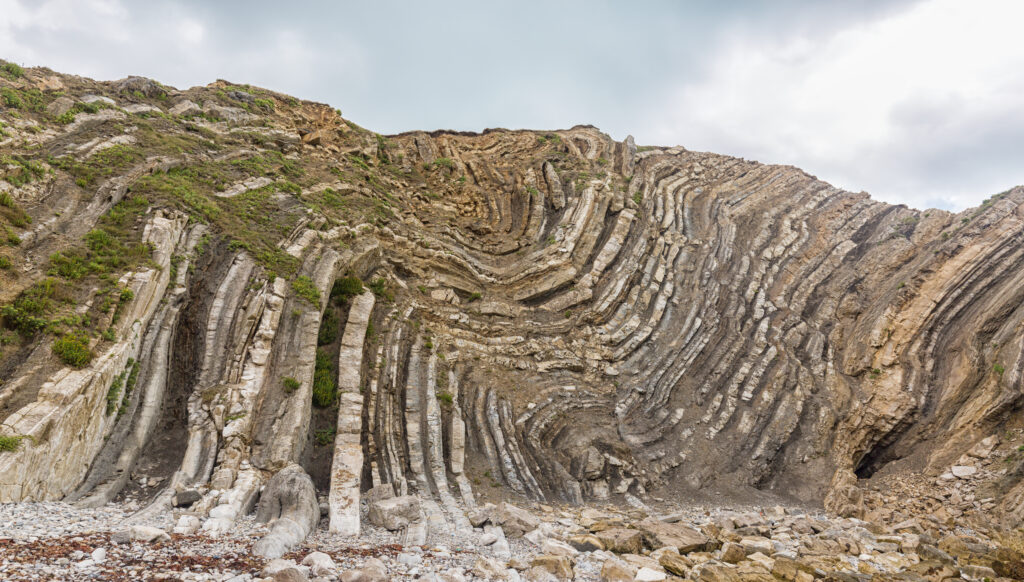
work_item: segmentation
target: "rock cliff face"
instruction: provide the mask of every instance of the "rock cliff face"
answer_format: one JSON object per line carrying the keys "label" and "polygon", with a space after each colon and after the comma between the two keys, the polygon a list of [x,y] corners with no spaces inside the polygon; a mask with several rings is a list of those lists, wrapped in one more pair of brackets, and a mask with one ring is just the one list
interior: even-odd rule
{"label": "rock cliff face", "polygon": [[[614,498],[776,495],[854,515],[865,512],[859,480],[902,472],[939,476],[986,436],[1019,433],[1024,359],[1024,188],[1014,188],[960,214],[912,210],[834,188],[794,168],[675,148],[639,147],[584,126],[558,131],[417,132],[386,137],[361,129],[329,107],[226,81],[181,92],[138,77],[107,84],[35,69],[2,78],[0,197],[3,319],[0,398],[0,502],[63,499],[101,505],[149,478],[153,512],[170,507],[177,492],[198,488],[204,530],[220,533],[253,507],[263,486],[282,468],[300,466],[329,500],[332,530],[358,534],[359,492],[388,483],[396,495],[418,494],[429,530],[470,528],[464,513],[480,496],[511,495],[573,503]],[[1002,518],[1015,525],[1024,517],[1021,461],[1012,455],[992,494]]]}

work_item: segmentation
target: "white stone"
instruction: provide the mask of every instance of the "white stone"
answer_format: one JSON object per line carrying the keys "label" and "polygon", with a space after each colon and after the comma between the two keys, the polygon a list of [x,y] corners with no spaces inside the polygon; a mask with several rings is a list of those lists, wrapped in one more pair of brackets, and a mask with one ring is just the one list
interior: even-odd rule
{"label": "white stone", "polygon": [[976,467],[964,465],[956,465],[951,467],[951,473],[956,477],[962,479],[967,479],[973,476],[977,473],[978,469]]}
{"label": "white stone", "polygon": [[638,582],[659,582],[667,579],[667,575],[663,572],[647,567],[641,567],[637,573],[634,580]]}

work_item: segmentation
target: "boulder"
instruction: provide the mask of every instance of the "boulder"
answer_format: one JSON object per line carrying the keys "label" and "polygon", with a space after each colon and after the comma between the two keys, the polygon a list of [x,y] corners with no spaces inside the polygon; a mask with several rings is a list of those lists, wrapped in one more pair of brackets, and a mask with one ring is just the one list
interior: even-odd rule
{"label": "boulder", "polygon": [[747,555],[747,553],[743,546],[730,542],[726,542],[721,549],[721,560],[725,562],[735,564],[745,559]]}
{"label": "boulder", "polygon": [[666,573],[649,567],[644,567],[639,569],[634,579],[637,582],[659,582],[667,579]]}
{"label": "boulder", "polygon": [[476,507],[467,511],[467,518],[472,526],[478,528],[483,526],[490,521],[492,512],[496,509],[496,506],[490,503],[484,504],[486,505]]}
{"label": "boulder", "polygon": [[72,99],[66,96],[63,96],[56,99],[46,106],[46,112],[53,117],[58,117],[71,110],[75,103]]}
{"label": "boulder", "polygon": [[115,82],[115,88],[120,92],[140,95],[152,98],[161,98],[166,96],[166,91],[162,85],[151,79],[139,76],[130,76]]}
{"label": "boulder", "polygon": [[838,469],[833,476],[829,490],[824,501],[826,510],[842,517],[850,517],[863,519],[865,511],[863,492],[857,485],[858,479],[854,471],[847,469]]}
{"label": "boulder", "polygon": [[172,504],[176,507],[186,507],[190,506],[201,499],[202,495],[197,491],[193,489],[189,489],[187,490],[179,491],[174,494],[172,498]]}
{"label": "boulder", "polygon": [[361,568],[345,571],[338,577],[343,582],[388,582],[390,579],[387,574],[387,569],[384,563],[376,558],[368,558],[362,564]]}
{"label": "boulder", "polygon": [[608,559],[603,563],[599,578],[603,582],[633,582],[636,570],[620,560],[614,559]]}
{"label": "boulder", "polygon": [[668,523],[652,518],[647,518],[635,525],[642,534],[644,543],[651,549],[657,549],[663,547],[675,547],[682,554],[697,551],[711,550],[715,543],[699,531],[681,523]]}
{"label": "boulder", "polygon": [[599,532],[595,534],[603,546],[606,550],[621,554],[639,554],[643,546],[643,535],[640,531],[626,528],[613,528]]}
{"label": "boulder", "polygon": [[330,556],[322,552],[312,552],[303,559],[302,565],[310,567],[310,573],[314,576],[328,576],[333,575],[336,568],[336,564]]}
{"label": "boulder", "polygon": [[506,577],[506,568],[501,564],[495,560],[481,555],[475,562],[472,571],[475,576],[484,580],[504,580]]}
{"label": "boulder", "polygon": [[528,511],[508,503],[503,502],[495,508],[490,518],[491,522],[502,527],[507,537],[521,537],[526,533],[535,529],[540,525],[540,520],[534,516]]}
{"label": "boulder", "polygon": [[585,534],[581,535],[577,535],[567,538],[567,543],[580,552],[592,552],[606,549],[604,545],[598,537],[590,534]]}
{"label": "boulder", "polygon": [[975,476],[978,471],[976,467],[968,465],[955,465],[951,467],[950,472],[956,477],[960,479],[969,479],[974,476]]}
{"label": "boulder", "polygon": [[689,559],[675,552],[668,551],[662,553],[658,558],[659,565],[666,571],[676,576],[683,577],[687,576],[693,564]]}
{"label": "boulder", "polygon": [[256,514],[256,522],[269,524],[269,533],[253,546],[253,553],[268,558],[278,558],[298,545],[315,529],[320,517],[320,510],[312,480],[300,466],[293,463],[278,471],[268,482],[260,498]]}
{"label": "boulder", "polygon": [[419,499],[414,495],[403,496],[379,499],[370,503],[369,507],[368,518],[371,523],[385,528],[391,531],[395,531],[403,529],[414,523],[420,522],[422,518]]}
{"label": "boulder", "polygon": [[712,562],[703,563],[699,568],[699,574],[694,578],[700,582],[743,582],[737,571],[734,567],[720,563]]}
{"label": "boulder", "polygon": [[120,531],[113,534],[111,540],[115,543],[142,542],[143,543],[156,543],[167,542],[171,540],[170,535],[165,531],[159,528],[141,525],[134,525],[125,530]]}
{"label": "boulder", "polygon": [[186,99],[177,103],[169,109],[169,114],[177,116],[182,116],[197,115],[203,113],[202,108],[198,105],[190,100]]}
{"label": "boulder", "polygon": [[762,537],[745,537],[740,540],[739,544],[747,555],[759,552],[766,555],[771,555],[774,551],[774,545],[770,539]]}
{"label": "boulder", "polygon": [[544,554],[571,557],[578,555],[579,551],[569,544],[560,540],[552,539],[546,539],[540,544],[541,550]]}
{"label": "boulder", "polygon": [[573,579],[573,564],[569,557],[562,555],[539,555],[530,562],[531,570],[535,568],[539,568],[553,575],[557,580],[567,581]]}
{"label": "boulder", "polygon": [[261,572],[261,576],[272,579],[276,582],[308,582],[308,577],[303,569],[296,565],[294,561],[276,558],[269,561]]}

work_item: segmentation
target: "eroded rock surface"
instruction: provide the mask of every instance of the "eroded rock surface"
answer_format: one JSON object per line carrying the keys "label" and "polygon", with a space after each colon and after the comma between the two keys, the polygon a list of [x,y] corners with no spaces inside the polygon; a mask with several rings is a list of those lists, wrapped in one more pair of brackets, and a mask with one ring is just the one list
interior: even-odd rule
{"label": "eroded rock surface", "polygon": [[[0,502],[68,500],[90,508],[130,495],[149,504],[132,518],[139,523],[189,502],[180,530],[225,536],[255,505],[280,496],[275,479],[306,475],[282,511],[299,511],[295,532],[274,553],[301,542],[317,525],[321,495],[332,532],[353,536],[360,533],[360,504],[375,490],[417,500],[419,516],[400,525],[404,543],[417,546],[484,528],[494,553],[508,554],[510,540],[548,535],[504,501],[581,504],[611,501],[640,510],[657,499],[782,499],[892,526],[943,506],[945,517],[983,527],[1016,527],[1024,521],[1020,420],[1024,333],[1024,188],[1016,187],[960,214],[887,205],[831,186],[798,170],[713,154],[617,142],[589,125],[551,132],[492,130],[479,134],[440,132],[381,136],[358,127],[327,106],[226,82],[180,91],[138,77],[108,84],[33,68],[0,84],[23,99],[17,116],[3,110],[2,177],[0,300],[3,306],[0,404]],[[635,548],[645,540],[670,538],[678,553],[719,551],[716,533],[637,521],[566,538],[572,548]],[[726,565],[769,550],[753,531],[729,542]],[[891,482],[909,490],[942,493],[896,507],[877,484]],[[657,559],[607,567],[617,575],[684,563],[664,553]],[[563,559],[531,565],[558,578],[567,575]],[[697,569],[705,579],[734,572],[722,564]]]}

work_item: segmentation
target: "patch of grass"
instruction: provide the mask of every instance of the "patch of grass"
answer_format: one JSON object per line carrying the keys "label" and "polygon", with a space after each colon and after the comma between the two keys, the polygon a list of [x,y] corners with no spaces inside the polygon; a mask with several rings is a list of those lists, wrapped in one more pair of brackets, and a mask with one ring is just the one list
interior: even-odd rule
{"label": "patch of grass", "polygon": [[[0,166],[5,166],[3,179],[9,183],[16,187],[20,187],[33,181],[41,178],[48,172],[41,162],[14,155],[0,156]],[[3,202],[0,202],[1,206],[14,207],[14,205]],[[9,194],[1,193],[9,199]]]}
{"label": "patch of grass", "polygon": [[455,168],[455,163],[452,159],[445,157],[441,157],[434,160],[431,165],[437,168],[442,168],[450,170]]}
{"label": "patch of grass", "polygon": [[993,365],[993,369],[995,373],[1001,376],[1005,373],[1005,369],[1003,365],[997,363]]}
{"label": "patch of grass", "polygon": [[394,302],[394,296],[388,287],[387,279],[381,278],[376,278],[368,283],[368,286],[373,293],[378,297],[388,302]]}
{"label": "patch of grass", "polygon": [[100,151],[84,161],[79,161],[71,156],[65,156],[58,158],[52,157],[48,160],[51,166],[58,168],[67,172],[74,178],[76,184],[84,188],[88,188],[115,175],[121,175],[131,166],[144,160],[145,156],[139,148],[128,145],[116,145]]}
{"label": "patch of grass", "polygon": [[292,289],[294,293],[314,306],[318,306],[320,299],[320,293],[314,282],[307,276],[301,275],[292,281]]}
{"label": "patch of grass", "polygon": [[89,364],[94,355],[89,346],[89,338],[84,332],[70,332],[55,340],[53,346],[52,350],[64,363],[76,368],[82,368]]}
{"label": "patch of grass", "polygon": [[336,383],[334,378],[332,362],[330,356],[324,350],[318,350],[316,356],[312,393],[313,404],[318,407],[323,408],[329,407],[336,401],[337,391]]}
{"label": "patch of grass", "polygon": [[123,388],[126,377],[127,370],[120,373],[112,382],[108,390],[106,397],[106,415],[111,415],[117,410],[122,388]]}
{"label": "patch of grass", "polygon": [[23,436],[4,436],[0,435],[0,452],[16,452],[20,447],[22,441],[29,437]]}
{"label": "patch of grass", "polygon": [[437,393],[436,398],[444,404],[449,405],[449,406],[453,404],[454,398],[453,394],[447,391],[442,391]]}
{"label": "patch of grass", "polygon": [[109,105],[101,102],[93,102],[91,103],[79,102],[66,112],[55,118],[56,123],[66,125],[72,123],[78,113],[85,113],[94,114],[105,108],[109,108]]}
{"label": "patch of grass", "polygon": [[333,308],[328,307],[324,312],[318,332],[318,345],[321,346],[333,343],[337,338],[339,325],[340,321]]}
{"label": "patch of grass", "polygon": [[6,256],[0,256],[0,270],[9,270],[12,266],[10,258]]}
{"label": "patch of grass", "polygon": [[632,199],[637,206],[641,206],[643,198],[643,194],[642,190],[637,190],[634,194],[632,198]]}
{"label": "patch of grass", "polygon": [[483,295],[479,292],[474,292],[470,294],[468,298],[468,302],[473,302],[481,299]]}
{"label": "patch of grass", "polygon": [[6,62],[2,65],[0,65],[0,76],[12,80],[18,79],[24,75],[24,70],[17,64],[10,62]]}
{"label": "patch of grass", "polygon": [[292,377],[282,377],[282,386],[287,393],[291,393],[297,390],[301,385],[299,381]]}
{"label": "patch of grass", "polygon": [[330,428],[314,430],[314,440],[317,446],[326,446],[331,444],[334,442],[336,434],[336,430],[335,426]]}
{"label": "patch of grass", "polygon": [[364,290],[361,280],[357,277],[353,276],[348,276],[335,280],[330,293],[330,297],[336,304],[341,305],[347,303],[353,297],[362,293]]}

